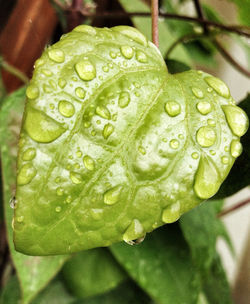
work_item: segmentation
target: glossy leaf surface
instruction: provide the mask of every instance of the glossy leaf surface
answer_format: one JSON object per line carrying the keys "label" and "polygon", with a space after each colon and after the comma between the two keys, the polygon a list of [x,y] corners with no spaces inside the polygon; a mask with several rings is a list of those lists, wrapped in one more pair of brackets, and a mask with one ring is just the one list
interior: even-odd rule
{"label": "glossy leaf surface", "polygon": [[164,61],[156,47],[134,28],[123,26],[107,29],[98,29],[83,25],[63,37],[58,43],[48,48],[37,62],[33,77],[26,92],[28,100],[25,110],[19,148],[17,185],[17,206],[15,210],[14,237],[16,249],[27,254],[36,255],[62,254],[111,244],[123,240],[127,242],[143,237],[147,233],[164,224],[174,222],[184,213],[215,194],[228,173],[241,149],[239,137],[245,133],[248,125],[246,114],[235,105],[227,86],[220,80],[200,71],[189,71],[173,75],[168,74]]}
{"label": "glossy leaf surface", "polygon": [[20,130],[21,116],[24,107],[25,95],[25,89],[22,88],[5,99],[2,106],[0,116],[0,128],[1,150],[1,162],[2,168],[5,217],[8,241],[11,255],[20,283],[20,287],[22,295],[22,304],[25,304],[30,302],[42,288],[44,288],[51,279],[60,269],[67,258],[67,256],[52,257],[33,257],[27,256],[15,251],[13,241],[13,233],[12,224],[13,210],[10,206],[10,201],[13,208],[16,208],[15,200],[11,200],[14,194],[16,185],[15,182],[15,171],[17,152],[18,135]]}

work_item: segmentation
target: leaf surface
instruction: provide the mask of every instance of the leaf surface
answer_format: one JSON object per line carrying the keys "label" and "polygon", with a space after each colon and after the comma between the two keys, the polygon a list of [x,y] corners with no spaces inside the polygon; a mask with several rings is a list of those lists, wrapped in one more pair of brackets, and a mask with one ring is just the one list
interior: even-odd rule
{"label": "leaf surface", "polygon": [[184,213],[215,194],[226,177],[239,151],[239,137],[246,132],[248,122],[246,114],[235,105],[227,86],[220,80],[200,71],[189,71],[173,75],[169,75],[164,61],[156,47],[134,28],[123,26],[107,29],[99,29],[82,25],[48,48],[37,62],[33,78],[26,92],[28,100],[25,110],[19,145],[17,188],[16,194],[18,202],[15,212],[14,229],[14,238],[16,249],[27,254],[37,255],[63,254],[111,244],[123,240],[127,242],[139,238],[165,223],[174,222]]}
{"label": "leaf surface", "polygon": [[32,257],[24,255],[15,251],[13,241],[13,233],[12,224],[13,210],[10,206],[10,199],[12,198],[15,191],[15,171],[17,152],[18,135],[20,130],[21,118],[24,106],[25,96],[25,88],[22,88],[5,99],[2,106],[0,114],[0,127],[1,149],[1,159],[3,179],[3,185],[5,218],[7,229],[7,235],[12,259],[15,266],[20,283],[22,294],[22,303],[29,303],[32,298],[43,288],[60,269],[67,257],[66,256],[54,257]]}

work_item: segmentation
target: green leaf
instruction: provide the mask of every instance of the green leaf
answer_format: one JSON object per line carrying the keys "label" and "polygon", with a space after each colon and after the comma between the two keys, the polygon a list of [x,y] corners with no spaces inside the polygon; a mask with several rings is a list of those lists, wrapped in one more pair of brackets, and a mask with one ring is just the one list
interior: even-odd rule
{"label": "green leaf", "polygon": [[[219,199],[224,198],[230,196],[246,187],[250,185],[250,144],[249,146],[250,138],[250,128],[247,132],[242,139],[243,152],[237,160],[225,182],[222,186],[219,191],[214,198]],[[250,113],[250,94],[248,94],[244,100],[239,103],[239,106],[246,112],[249,117]]]}
{"label": "green leaf", "polygon": [[[159,25],[158,23],[159,31],[159,48],[163,56],[163,58],[168,49],[177,38],[174,34],[172,34],[164,20],[164,19],[159,18]],[[150,12],[150,8],[147,4],[140,0],[119,0],[119,1],[125,10],[130,13],[135,12]],[[147,17],[132,17],[133,24],[150,40],[152,36],[151,29],[151,16]],[[178,45],[175,49],[170,55],[170,59],[179,60],[189,65],[190,65],[192,61],[185,50],[182,45]]]}
{"label": "green leaf", "polygon": [[79,298],[84,298],[96,295],[101,294],[115,288],[118,285],[126,278],[126,275],[114,259],[108,250],[103,248],[98,248],[87,251],[78,253],[64,265],[63,270],[63,276],[67,286],[73,294]]}
{"label": "green leaf", "polygon": [[18,304],[18,303],[20,299],[20,294],[21,296],[18,280],[16,276],[12,276],[8,281],[4,287],[2,288],[0,298],[0,304]]}
{"label": "green leaf", "polygon": [[204,272],[207,272],[210,268],[212,264],[216,251],[216,241],[219,236],[227,237],[225,228],[220,220],[216,217],[218,213],[223,205],[223,201],[209,201],[201,205],[187,213],[181,218],[180,223],[182,230],[184,236],[191,250],[192,256],[194,263],[198,268]]}
{"label": "green leaf", "polygon": [[[25,88],[20,89],[5,99],[2,106],[0,114],[0,124],[1,154],[4,198],[5,208],[5,217],[7,228],[7,233],[10,250],[13,262],[15,266],[20,283],[22,295],[23,304],[28,303],[44,287],[59,270],[67,258],[66,256],[54,257],[30,257],[22,254],[15,251],[12,236],[13,232],[12,225],[13,209],[10,208],[9,200],[13,197],[15,189],[15,171],[17,151],[18,136],[20,128],[21,118],[24,106],[25,96]],[[31,227],[29,234],[32,234],[32,229]]]}
{"label": "green leaf", "polygon": [[82,24],[53,46],[47,49],[37,62],[33,78],[26,92],[28,100],[25,110],[19,145],[17,188],[16,196],[18,201],[14,221],[14,241],[17,250],[26,254],[37,255],[63,254],[98,247],[103,247],[122,240],[129,241],[143,237],[147,233],[164,224],[176,221],[181,215],[215,194],[228,173],[236,158],[231,155],[230,145],[233,140],[235,151],[240,144],[238,138],[246,132],[248,120],[244,112],[235,105],[228,88],[221,80],[200,71],[189,71],[173,75],[169,74],[164,61],[157,48],[134,28],[123,26],[107,29],[97,29]]}
{"label": "green leaf", "polygon": [[229,0],[232,2],[237,6],[238,10],[239,19],[243,25],[250,26],[250,20],[249,16],[250,6],[250,0]]}
{"label": "green leaf", "polygon": [[191,261],[190,253],[177,225],[170,225],[166,228],[161,228],[151,234],[139,245],[133,247],[123,243],[112,245],[111,250],[114,255],[136,282],[159,304],[182,303],[196,303],[200,291],[199,278]]}
{"label": "green leaf", "polygon": [[181,61],[174,60],[168,59],[170,60],[166,60],[166,64],[168,68],[169,73],[174,74],[190,70],[190,67],[184,63],[180,62]]}

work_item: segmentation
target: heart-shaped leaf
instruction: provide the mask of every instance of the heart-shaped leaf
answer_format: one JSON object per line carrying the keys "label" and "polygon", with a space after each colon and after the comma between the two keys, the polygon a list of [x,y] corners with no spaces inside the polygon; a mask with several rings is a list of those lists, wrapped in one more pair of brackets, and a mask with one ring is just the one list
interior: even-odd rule
{"label": "heart-shaped leaf", "polygon": [[220,80],[200,71],[190,71],[173,75],[168,74],[164,61],[156,47],[134,28],[121,26],[110,29],[99,29],[83,25],[63,37],[59,42],[47,49],[36,63],[33,77],[27,91],[28,100],[25,111],[19,145],[17,201],[14,224],[14,238],[16,249],[27,254],[36,255],[62,254],[105,245],[123,240],[127,242],[141,237],[159,226],[176,221],[182,214],[215,194],[228,173],[235,159],[242,152],[239,137],[246,132],[248,122],[245,113],[235,105],[227,86]]}

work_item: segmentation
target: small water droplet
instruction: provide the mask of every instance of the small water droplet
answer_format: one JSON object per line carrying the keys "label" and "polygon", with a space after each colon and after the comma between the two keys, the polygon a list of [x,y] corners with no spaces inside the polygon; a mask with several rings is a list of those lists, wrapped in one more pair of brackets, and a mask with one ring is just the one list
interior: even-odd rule
{"label": "small water droplet", "polygon": [[79,87],[78,86],[75,90],[75,92],[76,96],[82,99],[85,98],[86,92],[83,88]]}
{"label": "small water droplet", "polygon": [[148,61],[147,57],[145,53],[141,51],[137,51],[136,53],[136,57],[137,61],[139,61],[141,63],[146,63]]}
{"label": "small water droplet", "polygon": [[96,76],[96,70],[94,66],[90,61],[86,60],[81,60],[83,61],[80,61],[75,64],[75,68],[78,75],[82,80],[87,81],[93,80]]}
{"label": "small water droplet", "polygon": [[64,192],[63,188],[60,187],[56,189],[58,190],[56,191],[58,196],[62,196],[64,193]]}
{"label": "small water droplet", "polygon": [[72,30],[75,32],[83,33],[88,34],[92,36],[95,36],[96,35],[96,31],[94,27],[87,25],[80,25],[76,27]]}
{"label": "small water droplet", "polygon": [[201,89],[194,87],[193,86],[192,91],[195,96],[196,97],[200,99],[204,97],[204,95]]}
{"label": "small water droplet", "polygon": [[76,153],[76,156],[80,158],[82,155],[82,153],[79,149]]}
{"label": "small water droplet", "polygon": [[228,88],[224,82],[218,78],[209,76],[210,77],[205,77],[205,79],[204,79],[210,87],[211,87],[221,96],[227,98],[230,96],[230,93]]}
{"label": "small water droplet", "polygon": [[16,209],[17,205],[17,201],[15,196],[11,198],[9,202],[10,206],[12,209]]}
{"label": "small water droplet", "polygon": [[59,206],[58,205],[55,209],[55,210],[57,213],[61,212],[61,207]]}
{"label": "small water droplet", "polygon": [[134,219],[128,227],[123,235],[123,240],[127,243],[131,245],[134,245],[134,242],[130,242],[132,241],[142,237],[146,234],[145,233],[142,225],[138,219]]}
{"label": "small water droplet", "polygon": [[26,96],[30,99],[34,99],[38,97],[39,95],[39,90],[37,86],[33,85],[29,85],[26,90]]}
{"label": "small water droplet", "polygon": [[214,120],[212,119],[208,119],[207,122],[209,126],[214,127],[216,124]]}
{"label": "small water droplet", "polygon": [[212,88],[210,87],[208,87],[207,90],[210,94],[212,92]]}
{"label": "small water droplet", "polygon": [[44,74],[46,76],[51,76],[53,74],[50,70],[46,69],[42,69],[41,71],[43,75]]}
{"label": "small water droplet", "polygon": [[82,179],[81,175],[75,172],[70,172],[70,176],[71,180],[74,184],[78,184],[82,183]]}
{"label": "small water droplet", "polygon": [[45,84],[44,83],[43,88],[44,92],[49,93],[51,93],[53,90],[49,85]]}
{"label": "small water droplet", "polygon": [[146,151],[144,147],[140,146],[139,145],[138,149],[141,154],[145,155],[146,153]]}
{"label": "small water droplet", "polygon": [[59,78],[58,83],[59,87],[63,89],[65,87],[67,83],[65,79],[61,78]]}
{"label": "small water droplet", "polygon": [[95,165],[94,161],[90,156],[86,155],[83,157],[83,161],[84,165],[86,168],[87,169],[91,171],[93,171],[95,167]]}
{"label": "small water droplet", "polygon": [[67,196],[66,201],[68,204],[72,202],[72,198],[69,194],[69,196]]}
{"label": "small water droplet", "polygon": [[199,154],[197,152],[193,152],[192,155],[191,155],[193,159],[198,159],[199,158]]}
{"label": "small water droplet", "polygon": [[210,154],[214,156],[214,155],[217,153],[213,150],[208,151],[210,152]]}
{"label": "small water droplet", "polygon": [[94,130],[92,130],[91,133],[92,136],[95,136],[96,135],[96,131]]}
{"label": "small water droplet", "polygon": [[228,152],[229,151],[229,147],[227,146],[225,146],[224,149],[225,152]]}
{"label": "small water droplet", "polygon": [[179,147],[179,141],[175,139],[172,139],[170,142],[170,147],[174,149],[178,149]]}
{"label": "small water droplet", "polygon": [[243,150],[242,145],[240,142],[241,141],[236,140],[232,140],[230,148],[231,155],[235,158],[239,157],[241,154]]}
{"label": "small water droplet", "polygon": [[84,127],[87,128],[88,128],[92,125],[91,124],[89,121],[85,121],[84,123]]}
{"label": "small water droplet", "polygon": [[240,107],[231,105],[224,105],[226,106],[222,106],[222,108],[225,114],[228,124],[234,135],[239,136],[239,137],[244,135],[246,132],[248,128],[249,123],[248,118],[246,114]]}
{"label": "small water droplet", "polygon": [[79,163],[75,163],[74,165],[75,169],[79,169],[80,168],[80,164]]}
{"label": "small water droplet", "polygon": [[175,101],[168,101],[165,105],[165,110],[168,115],[172,117],[174,117],[180,114],[181,110],[180,104]]}
{"label": "small water droplet", "polygon": [[202,115],[206,115],[211,112],[211,104],[209,102],[205,101],[200,101],[197,105],[197,109]]}
{"label": "small water droplet", "polygon": [[112,51],[111,50],[109,54],[112,59],[115,59],[117,56],[118,55],[114,52]]}
{"label": "small water droplet", "polygon": [[123,56],[127,59],[131,59],[133,57],[134,53],[134,51],[132,47],[130,46],[123,46],[119,49],[121,49],[121,52]]}
{"label": "small water droplet", "polygon": [[51,110],[54,110],[55,106],[54,104],[50,104],[49,106]]}
{"label": "small water droplet", "polygon": [[196,138],[198,143],[203,147],[209,147],[213,145],[215,143],[216,139],[216,135],[213,129],[209,127],[205,126],[206,127],[202,127],[197,131]]}
{"label": "small water droplet", "polygon": [[172,223],[178,220],[180,216],[180,204],[181,203],[177,202],[164,209],[162,215],[162,221],[165,223]]}
{"label": "small water droplet", "polygon": [[104,72],[108,72],[109,70],[108,66],[103,66],[102,69]]}
{"label": "small water droplet", "polygon": [[225,156],[224,155],[221,159],[222,163],[224,164],[228,164],[229,162],[229,158]]}
{"label": "small water droplet", "polygon": [[33,164],[26,163],[28,164],[23,165],[20,170],[17,177],[17,181],[18,185],[25,185],[31,182],[32,180],[35,176],[37,172],[35,168],[31,165]]}
{"label": "small water droplet", "polygon": [[96,114],[105,119],[111,120],[109,119],[111,119],[111,115],[107,107],[103,105],[99,106],[97,106],[96,109]]}
{"label": "small water droplet", "polygon": [[24,216],[19,216],[18,218],[17,216],[17,221],[18,223],[22,223],[24,220]]}
{"label": "small water droplet", "polygon": [[119,107],[123,108],[127,107],[130,101],[130,94],[128,92],[124,91],[122,92],[121,92],[119,96],[118,103]]}
{"label": "small water droplet", "polygon": [[50,59],[58,63],[60,63],[64,62],[65,58],[65,55],[63,51],[59,49],[52,49],[50,50],[49,50],[48,54]]}
{"label": "small water droplet", "polygon": [[106,139],[112,134],[114,130],[114,126],[111,124],[109,123],[105,125],[103,130],[103,134],[102,132],[104,138]]}
{"label": "small water droplet", "polygon": [[35,158],[36,154],[36,150],[33,148],[28,148],[23,154],[22,159],[25,161],[29,161]]}
{"label": "small water droplet", "polygon": [[115,188],[109,189],[106,193],[105,191],[104,198],[104,203],[108,205],[112,205],[118,202],[121,192],[122,188],[123,187],[119,185],[117,186],[113,187]]}
{"label": "small water droplet", "polygon": [[61,100],[59,103],[58,108],[59,111],[63,116],[68,118],[73,116],[75,112],[75,109],[73,104],[65,100]]}

